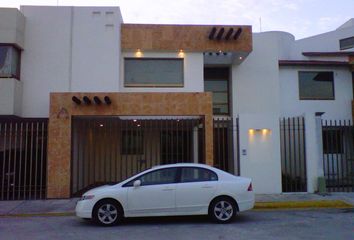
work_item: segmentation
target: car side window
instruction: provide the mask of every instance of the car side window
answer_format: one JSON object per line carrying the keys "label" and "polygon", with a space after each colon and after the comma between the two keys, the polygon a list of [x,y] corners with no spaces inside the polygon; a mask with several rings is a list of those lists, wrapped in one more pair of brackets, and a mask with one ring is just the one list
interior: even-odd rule
{"label": "car side window", "polygon": [[210,170],[202,168],[190,167],[184,167],[186,168],[182,168],[181,177],[181,182],[183,183],[190,182],[194,182],[213,181],[217,181],[218,179],[217,174]]}
{"label": "car side window", "polygon": [[133,186],[134,181],[139,180],[141,181],[141,186],[164,184],[176,183],[177,169],[178,168],[165,168],[167,169],[162,169],[150,172],[143,175],[133,180],[126,184],[125,185],[124,187],[128,187]]}

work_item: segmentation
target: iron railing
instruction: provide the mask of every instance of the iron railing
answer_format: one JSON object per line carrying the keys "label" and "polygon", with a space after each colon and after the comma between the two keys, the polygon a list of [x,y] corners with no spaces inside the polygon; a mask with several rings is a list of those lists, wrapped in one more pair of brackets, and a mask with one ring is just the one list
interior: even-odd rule
{"label": "iron railing", "polygon": [[46,175],[47,153],[47,119],[39,120],[17,119],[19,120],[0,120],[0,200],[42,199],[46,197]]}
{"label": "iron railing", "polygon": [[233,174],[240,175],[239,156],[239,136],[238,119],[235,119],[235,124],[232,118],[224,118],[220,117],[218,118],[214,118],[213,124],[214,130],[213,134],[214,140],[213,142],[214,146],[214,166],[222,170],[229,172]]}
{"label": "iron railing", "polygon": [[156,165],[185,162],[194,162],[205,163],[204,119],[199,117],[146,117],[142,118],[136,117],[121,116],[97,117],[78,116],[72,118],[72,162],[71,191],[73,196],[79,195],[88,189],[103,184],[119,182],[139,172]]}
{"label": "iron railing", "polygon": [[322,123],[323,156],[323,165],[327,191],[332,192],[354,192],[354,127],[352,121],[323,120]]}
{"label": "iron railing", "polygon": [[304,117],[293,117],[289,118],[284,118],[280,119],[280,132],[281,154],[282,182],[282,192],[306,192],[307,190],[306,160],[305,131],[305,124]]}

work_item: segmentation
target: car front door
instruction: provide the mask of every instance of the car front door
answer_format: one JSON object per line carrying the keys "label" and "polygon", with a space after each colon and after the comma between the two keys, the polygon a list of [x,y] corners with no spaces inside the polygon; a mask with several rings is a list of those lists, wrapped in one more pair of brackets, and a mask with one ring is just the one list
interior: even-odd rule
{"label": "car front door", "polygon": [[196,167],[183,167],[181,170],[180,182],[177,186],[176,191],[176,211],[180,214],[190,214],[205,213],[211,200],[213,197],[217,187],[217,183],[218,179],[217,174],[212,171],[208,169]]}
{"label": "car front door", "polygon": [[[176,184],[177,176],[177,168],[166,168],[149,172],[135,179],[127,184],[128,190],[127,199],[128,207],[127,216],[151,216],[170,215],[174,213],[175,209]],[[135,187],[133,185],[135,180],[140,180],[142,185]]]}

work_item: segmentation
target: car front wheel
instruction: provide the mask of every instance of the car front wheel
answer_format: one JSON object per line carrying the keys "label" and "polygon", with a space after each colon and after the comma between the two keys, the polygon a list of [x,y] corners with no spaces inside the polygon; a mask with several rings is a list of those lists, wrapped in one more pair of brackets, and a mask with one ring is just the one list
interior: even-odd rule
{"label": "car front wheel", "polygon": [[93,212],[93,218],[95,222],[103,226],[111,226],[115,225],[121,220],[123,216],[122,211],[120,207],[115,201],[111,200],[103,200],[96,204],[96,205]]}
{"label": "car front wheel", "polygon": [[227,223],[233,220],[236,215],[237,211],[235,203],[230,199],[225,197],[226,198],[222,197],[217,199],[212,202],[209,210],[209,214],[211,218],[215,221],[219,223]]}

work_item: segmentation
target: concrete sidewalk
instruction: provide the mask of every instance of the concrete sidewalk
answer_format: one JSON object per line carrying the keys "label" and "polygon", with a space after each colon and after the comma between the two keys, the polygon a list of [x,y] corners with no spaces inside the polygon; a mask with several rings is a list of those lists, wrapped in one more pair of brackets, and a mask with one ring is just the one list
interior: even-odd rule
{"label": "concrete sidewalk", "polygon": [[[300,209],[309,208],[350,208],[354,207],[354,193],[334,193],[323,195],[303,193],[304,194],[260,194],[256,195],[256,202],[255,209],[281,209],[302,208]],[[75,206],[78,198],[74,198],[70,199],[40,200],[8,201],[0,201],[0,216],[23,216],[46,215],[50,216],[71,215],[74,213]]]}

